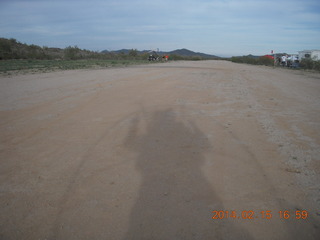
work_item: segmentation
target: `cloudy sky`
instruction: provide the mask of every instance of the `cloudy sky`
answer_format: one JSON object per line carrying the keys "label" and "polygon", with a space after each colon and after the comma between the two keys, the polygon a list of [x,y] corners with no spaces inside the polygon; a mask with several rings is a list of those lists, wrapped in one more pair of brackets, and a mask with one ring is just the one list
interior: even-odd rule
{"label": "cloudy sky", "polygon": [[173,0],[76,0],[0,0],[0,37],[14,38],[23,43],[62,48],[76,45],[80,48],[98,51],[105,50],[116,50],[124,48],[135,48],[139,50],[159,48],[164,51],[169,51],[182,48],[222,56],[257,54],[255,55],[267,54],[271,51],[293,53],[306,49],[320,49],[320,0]]}

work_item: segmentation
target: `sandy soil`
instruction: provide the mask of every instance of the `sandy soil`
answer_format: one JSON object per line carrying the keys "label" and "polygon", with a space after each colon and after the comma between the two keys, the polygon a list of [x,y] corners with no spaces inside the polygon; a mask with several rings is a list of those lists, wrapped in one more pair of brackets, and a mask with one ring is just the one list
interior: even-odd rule
{"label": "sandy soil", "polygon": [[[98,70],[83,70],[0,77],[0,213],[0,239],[241,239],[320,239],[320,75],[290,70],[237,64],[223,61],[204,61],[200,62],[174,62],[125,68]],[[221,219],[211,219],[216,215],[214,211],[229,211],[229,215],[220,213]],[[299,211],[309,211],[307,219],[299,219]],[[278,211],[289,211],[288,219],[281,218]],[[236,217],[231,217],[231,211],[235,211]]]}

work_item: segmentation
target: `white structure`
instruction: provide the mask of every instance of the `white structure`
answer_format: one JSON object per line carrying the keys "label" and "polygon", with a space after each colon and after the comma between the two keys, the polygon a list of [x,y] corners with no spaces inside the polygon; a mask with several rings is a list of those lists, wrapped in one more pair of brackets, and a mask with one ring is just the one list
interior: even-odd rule
{"label": "white structure", "polygon": [[320,50],[305,50],[303,51],[299,51],[299,58],[300,60],[306,58],[308,58],[314,60],[320,60]]}

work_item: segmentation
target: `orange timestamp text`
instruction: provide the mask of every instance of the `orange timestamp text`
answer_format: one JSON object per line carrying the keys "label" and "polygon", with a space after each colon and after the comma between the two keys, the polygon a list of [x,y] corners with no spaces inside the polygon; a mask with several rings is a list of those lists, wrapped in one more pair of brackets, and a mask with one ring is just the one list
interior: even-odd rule
{"label": "orange timestamp text", "polygon": [[308,218],[309,213],[305,210],[299,210],[291,211],[287,210],[272,212],[271,210],[261,211],[256,211],[248,210],[240,211],[230,210],[232,211],[226,210],[216,210],[212,211],[212,219],[216,220],[217,219],[246,219],[250,220],[255,219],[271,219],[275,217],[282,219],[300,219],[304,220]]}

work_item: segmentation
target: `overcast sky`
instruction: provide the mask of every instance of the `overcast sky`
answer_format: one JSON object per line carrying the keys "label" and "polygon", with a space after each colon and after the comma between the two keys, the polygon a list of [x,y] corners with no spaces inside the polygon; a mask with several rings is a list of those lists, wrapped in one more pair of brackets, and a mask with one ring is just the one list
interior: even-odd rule
{"label": "overcast sky", "polygon": [[253,54],[258,55],[267,54],[271,51],[293,53],[306,49],[320,49],[320,0],[314,0],[155,0],[88,0],[84,1],[78,0],[0,0],[0,37],[14,38],[23,43],[62,48],[76,45],[80,48],[98,51],[105,50],[116,50],[124,48],[143,50],[148,49],[159,49],[165,51],[169,51],[182,48],[222,56],[242,55]]}

